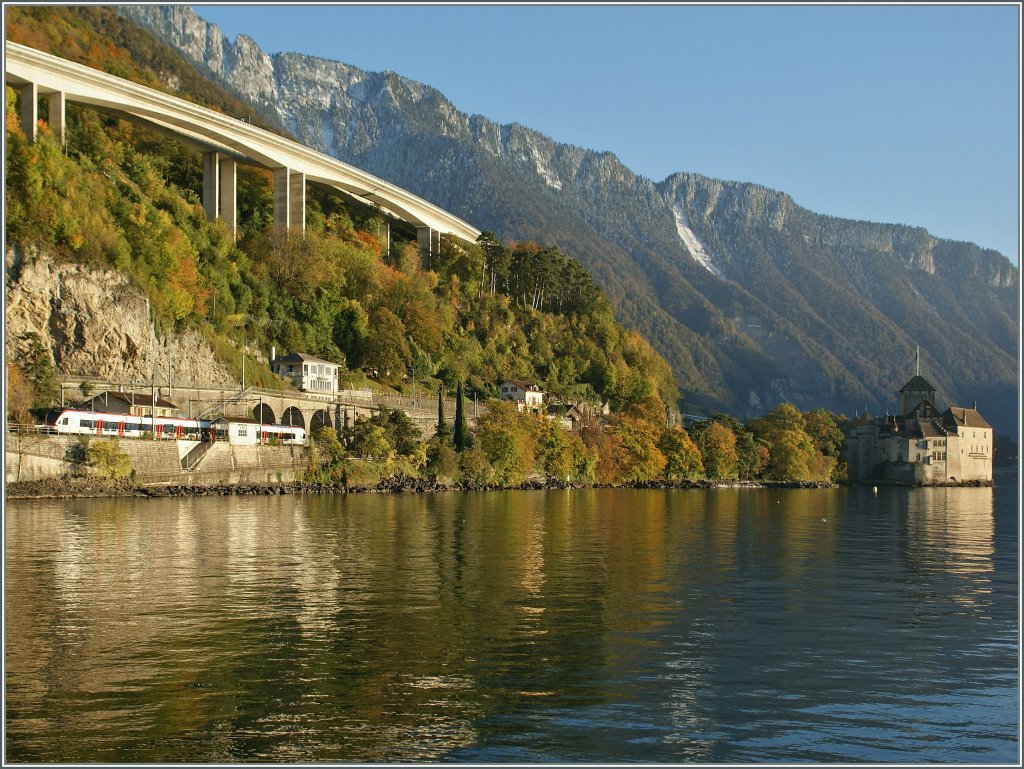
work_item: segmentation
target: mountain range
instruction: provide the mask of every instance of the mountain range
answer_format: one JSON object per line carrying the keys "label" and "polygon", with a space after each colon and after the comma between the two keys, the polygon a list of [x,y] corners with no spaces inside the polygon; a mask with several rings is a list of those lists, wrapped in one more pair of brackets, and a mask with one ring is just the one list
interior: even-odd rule
{"label": "mountain range", "polygon": [[310,146],[403,187],[505,240],[534,240],[579,258],[612,300],[623,322],[639,330],[672,365],[684,395],[683,410],[724,410],[739,416],[760,415],[781,401],[849,413],[866,408],[877,414],[896,409],[898,388],[913,375],[918,348],[924,374],[937,388],[944,405],[974,403],[999,430],[1015,433],[1018,415],[1019,359],[1019,269],[998,252],[935,237],[919,227],[848,220],[810,212],[780,190],[682,172],[656,183],[629,170],[612,154],[560,143],[519,124],[504,125],[457,110],[438,90],[389,72],[366,72],[343,63],[295,53],[268,54],[244,34],[231,41],[187,6],[122,5],[119,12],[157,34],[206,75]]}

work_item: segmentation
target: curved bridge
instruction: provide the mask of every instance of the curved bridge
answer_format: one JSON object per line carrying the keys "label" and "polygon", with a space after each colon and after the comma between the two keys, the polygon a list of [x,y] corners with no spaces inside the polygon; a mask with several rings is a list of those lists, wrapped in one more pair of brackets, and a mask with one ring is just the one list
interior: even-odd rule
{"label": "curved bridge", "polygon": [[305,182],[313,182],[333,188],[380,209],[416,227],[420,246],[433,251],[439,234],[446,233],[474,242],[481,232],[455,216],[405,190],[333,158],[248,123],[170,95],[25,46],[6,41],[5,81],[21,93],[21,120],[27,136],[34,139],[38,118],[38,101],[41,95],[48,99],[48,119],[52,131],[63,140],[65,101],[85,105],[170,132],[204,152],[203,202],[208,219],[222,218],[234,234],[236,213],[235,190],[236,162],[241,162],[270,169],[274,172],[274,220],[277,231],[305,228]]}

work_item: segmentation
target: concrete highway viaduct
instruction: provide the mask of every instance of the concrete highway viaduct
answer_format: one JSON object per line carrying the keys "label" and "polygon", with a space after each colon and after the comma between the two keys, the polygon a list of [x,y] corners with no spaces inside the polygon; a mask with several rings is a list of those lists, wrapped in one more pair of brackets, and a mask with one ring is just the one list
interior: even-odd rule
{"label": "concrete highway viaduct", "polygon": [[26,135],[34,140],[38,126],[40,98],[46,98],[49,130],[64,142],[66,102],[77,103],[166,132],[203,153],[203,204],[208,220],[222,219],[233,235],[237,227],[236,174],[238,162],[272,170],[273,176],[273,212],[275,232],[304,231],[306,183],[314,183],[349,196],[416,227],[419,247],[426,253],[435,252],[441,234],[449,234],[473,243],[481,232],[455,216],[401,188],[287,138],[182,99],[22,45],[6,41],[5,81],[19,92],[21,123]]}

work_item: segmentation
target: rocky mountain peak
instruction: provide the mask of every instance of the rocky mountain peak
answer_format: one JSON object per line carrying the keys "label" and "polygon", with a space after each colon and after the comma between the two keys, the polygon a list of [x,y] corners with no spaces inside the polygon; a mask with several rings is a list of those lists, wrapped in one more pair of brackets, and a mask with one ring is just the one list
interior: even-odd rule
{"label": "rocky mountain peak", "polygon": [[784,397],[802,408],[821,406],[849,412],[866,404],[877,414],[892,406],[892,394],[903,384],[916,346],[926,349],[936,368],[935,379],[949,402],[980,400],[1015,421],[1019,324],[1017,297],[1018,268],[996,252],[936,238],[920,227],[849,220],[808,212],[786,193],[761,186],[680,172],[657,184],[631,171],[615,155],[560,143],[521,124],[498,125],[484,116],[461,114],[438,90],[392,73],[368,73],[341,63],[297,54],[266,55],[247,37],[226,43],[218,30],[184,6],[124,6],[121,12],[143,23],[236,92],[249,97],[269,118],[288,126],[302,142],[403,187],[504,238],[557,244],[581,260],[618,306],[622,319],[645,334],[671,363],[691,404],[746,415],[769,408]]}

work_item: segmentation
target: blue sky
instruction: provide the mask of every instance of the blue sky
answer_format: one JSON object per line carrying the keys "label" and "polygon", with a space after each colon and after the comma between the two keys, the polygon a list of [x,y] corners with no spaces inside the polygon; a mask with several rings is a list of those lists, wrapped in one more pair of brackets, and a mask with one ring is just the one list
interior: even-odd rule
{"label": "blue sky", "polygon": [[753,182],[789,193],[798,204],[819,213],[855,219],[923,226],[938,237],[975,242],[1018,261],[1020,198],[1019,8],[1016,4],[884,6],[500,5],[379,5],[195,5],[195,11],[231,37],[245,33],[269,53],[292,51],[338,60],[371,71],[389,70],[439,89],[459,110],[534,128],[558,141],[616,154],[630,169],[656,181],[680,170],[722,179]]}

